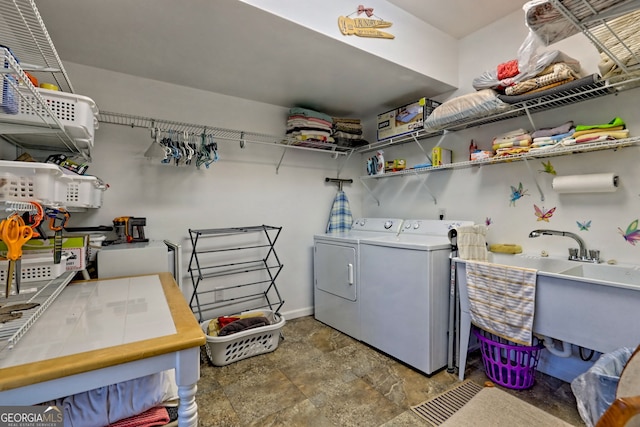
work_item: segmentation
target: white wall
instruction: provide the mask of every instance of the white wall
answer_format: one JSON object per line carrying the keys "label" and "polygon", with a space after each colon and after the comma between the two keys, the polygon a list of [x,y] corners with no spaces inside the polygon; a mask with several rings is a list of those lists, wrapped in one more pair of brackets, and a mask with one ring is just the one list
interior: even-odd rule
{"label": "white wall", "polygon": [[[529,231],[538,228],[548,228],[579,233],[590,249],[600,249],[603,259],[636,264],[640,248],[626,242],[617,229],[625,230],[632,221],[640,217],[640,198],[637,185],[640,180],[640,169],[636,166],[640,157],[640,147],[635,146],[618,150],[568,155],[549,159],[559,175],[614,172],[620,176],[620,188],[614,193],[557,195],[551,188],[552,175],[539,172],[544,169],[540,161],[529,161],[533,175],[523,162],[433,172],[419,177],[402,177],[369,181],[381,206],[365,193],[363,203],[366,216],[390,215],[402,217],[437,218],[438,210],[445,209],[447,219],[467,219],[482,223],[491,218],[488,237],[489,243],[514,243],[522,245],[525,252],[539,253],[544,249],[553,255],[566,256],[567,248],[577,246],[572,239],[557,237],[528,238]],[[514,57],[527,32],[523,22],[522,12],[518,12],[460,41],[460,71],[459,94],[472,92],[471,80],[485,70]],[[616,116],[623,117],[632,135],[640,133],[640,116],[636,107],[639,88],[629,91],[533,115],[535,128],[558,126],[568,120],[583,124],[607,123]],[[470,140],[474,139],[481,148],[489,149],[493,136],[519,128],[534,130],[527,117],[522,117],[458,132],[448,133],[441,145],[454,151],[454,159],[467,160]],[[546,49],[560,49],[568,55],[580,60],[586,75],[595,72],[598,59],[595,49],[580,34]],[[413,142],[384,150],[386,159],[406,158],[409,166],[426,161],[425,157]],[[534,213],[534,204],[544,209],[557,208],[550,222],[538,221]],[[528,194],[510,207],[511,186],[517,187],[521,181]],[[428,152],[438,143],[438,137],[420,141]],[[589,231],[579,231],[576,221],[589,221],[593,222]],[[534,181],[540,184],[545,200],[541,200]],[[438,201],[435,205],[426,188],[432,191]]]}
{"label": "white wall", "polygon": [[[145,159],[143,154],[151,142],[150,131],[142,129],[102,123],[96,134],[95,149],[88,173],[98,176],[111,185],[104,195],[103,207],[86,213],[73,213],[71,226],[94,225],[110,225],[116,216],[147,217],[146,237],[156,240],[168,239],[182,244],[185,294],[190,297],[191,290],[187,270],[191,247],[188,229],[246,226],[265,224],[284,227],[275,248],[284,267],[277,281],[285,303],[281,311],[287,318],[312,313],[312,256],[313,234],[324,232],[330,208],[338,187],[324,182],[324,177],[335,177],[346,158],[332,159],[329,154],[287,149],[277,175],[275,169],[284,151],[278,147],[249,144],[242,150],[236,142],[219,141],[220,160],[208,169],[165,165]],[[287,112],[285,108],[190,89],[74,64],[66,64],[77,93],[92,97],[102,110],[275,135],[284,135]],[[360,187],[345,185],[354,214],[361,214],[360,201],[362,197]],[[352,160],[343,168],[340,178],[358,178],[354,166],[357,160]]]}

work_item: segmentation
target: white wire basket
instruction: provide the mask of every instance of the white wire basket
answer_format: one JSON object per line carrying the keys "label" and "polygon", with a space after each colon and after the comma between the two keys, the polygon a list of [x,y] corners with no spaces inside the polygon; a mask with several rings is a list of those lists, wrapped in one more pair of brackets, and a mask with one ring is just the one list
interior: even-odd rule
{"label": "white wire basket", "polygon": [[[63,253],[60,264],[54,264],[53,260],[53,256],[35,256],[23,255],[21,258],[21,283],[37,282],[42,281],[48,281],[56,278],[66,272],[66,263],[68,256]],[[5,283],[7,274],[6,266],[9,261],[0,261],[0,283]],[[4,287],[2,287],[3,291],[0,292],[4,295]],[[15,271],[13,280],[15,281]]]}
{"label": "white wire basket", "polygon": [[218,366],[223,366],[254,356],[274,351],[279,345],[281,330],[285,323],[284,316],[269,310],[253,310],[241,313],[262,312],[271,323],[270,325],[255,328],[225,336],[212,336],[208,335],[209,320],[202,322],[201,327],[206,336],[206,343],[205,348],[208,356],[213,365]]}

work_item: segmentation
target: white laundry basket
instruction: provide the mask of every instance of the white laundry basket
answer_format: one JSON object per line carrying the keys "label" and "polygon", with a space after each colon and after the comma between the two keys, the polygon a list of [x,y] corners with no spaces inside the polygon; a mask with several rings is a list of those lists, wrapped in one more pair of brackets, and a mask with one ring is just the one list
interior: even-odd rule
{"label": "white laundry basket", "polygon": [[255,328],[225,336],[212,336],[208,335],[209,320],[202,322],[201,327],[206,336],[206,343],[205,348],[208,356],[213,365],[218,366],[223,366],[254,356],[274,351],[278,347],[280,339],[280,332],[285,323],[285,318],[281,315],[269,310],[253,310],[241,313],[244,314],[255,312],[262,312],[271,323],[270,325]]}

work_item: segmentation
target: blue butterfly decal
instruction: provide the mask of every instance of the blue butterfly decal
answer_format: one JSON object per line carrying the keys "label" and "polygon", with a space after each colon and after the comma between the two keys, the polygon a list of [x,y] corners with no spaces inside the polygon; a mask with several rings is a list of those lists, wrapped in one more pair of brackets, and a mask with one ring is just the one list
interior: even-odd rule
{"label": "blue butterfly decal", "polygon": [[523,197],[524,195],[528,195],[527,190],[523,189],[522,183],[520,181],[518,188],[511,186],[511,193],[512,191],[510,202],[510,206],[515,206],[515,202],[519,199]]}
{"label": "blue butterfly decal", "polygon": [[591,220],[590,220],[582,223],[578,221],[576,221],[580,231],[588,231],[591,225]]}

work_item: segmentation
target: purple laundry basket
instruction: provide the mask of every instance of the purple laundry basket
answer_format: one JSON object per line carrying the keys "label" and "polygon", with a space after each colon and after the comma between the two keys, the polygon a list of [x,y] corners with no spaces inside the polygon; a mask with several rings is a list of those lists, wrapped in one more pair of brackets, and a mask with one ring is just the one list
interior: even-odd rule
{"label": "purple laundry basket", "polygon": [[481,346],[481,353],[486,375],[497,384],[508,388],[521,390],[530,388],[534,385],[535,373],[543,345],[527,346],[513,343],[482,330],[474,329],[474,333],[480,342]]}

